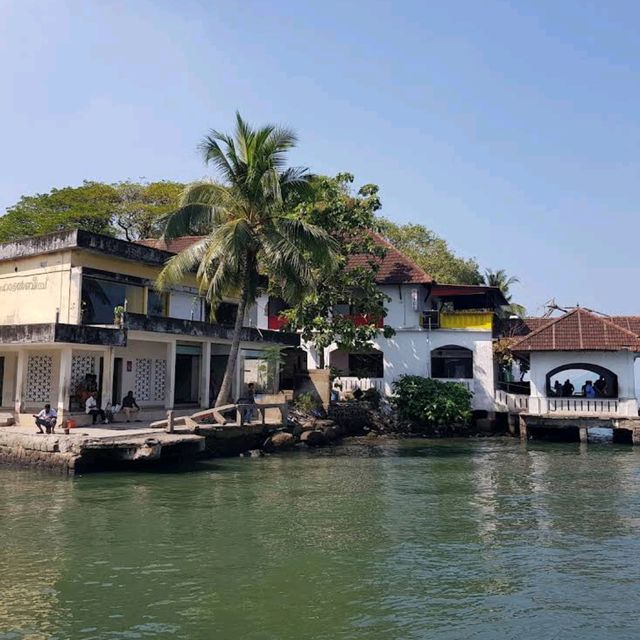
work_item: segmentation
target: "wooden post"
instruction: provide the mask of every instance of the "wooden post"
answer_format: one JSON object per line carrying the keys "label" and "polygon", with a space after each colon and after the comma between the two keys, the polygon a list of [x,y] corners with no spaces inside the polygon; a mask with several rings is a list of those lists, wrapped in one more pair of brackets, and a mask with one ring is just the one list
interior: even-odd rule
{"label": "wooden post", "polygon": [[526,441],[528,437],[528,433],[526,421],[523,417],[524,416],[519,416],[519,435],[521,440],[525,440]]}
{"label": "wooden post", "polygon": [[174,414],[173,410],[168,410],[167,413],[167,432],[169,433],[173,433],[174,431]]}
{"label": "wooden post", "polygon": [[262,423],[263,427],[265,425],[266,417],[266,409],[264,408],[260,408],[262,409],[258,409],[261,413]]}
{"label": "wooden post", "polygon": [[585,427],[580,427],[579,430],[579,439],[580,443],[588,443],[588,429]]}

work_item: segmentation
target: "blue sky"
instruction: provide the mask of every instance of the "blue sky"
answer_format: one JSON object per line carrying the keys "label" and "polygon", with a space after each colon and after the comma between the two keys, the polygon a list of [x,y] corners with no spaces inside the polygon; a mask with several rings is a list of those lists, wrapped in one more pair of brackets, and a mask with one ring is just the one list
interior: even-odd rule
{"label": "blue sky", "polygon": [[476,257],[483,266],[505,269],[522,280],[513,293],[534,314],[553,296],[562,305],[578,304],[611,313],[640,313],[638,239],[640,120],[640,42],[637,36],[640,6],[633,2],[546,1],[314,2],[196,0],[64,1],[4,0],[0,5],[0,59],[2,63],[0,211],[26,194],[91,180],[154,179],[192,180],[207,175],[195,147],[208,128],[230,129],[236,109],[256,124],[273,121],[294,127],[301,141],[291,160],[327,174],[348,170],[360,181],[380,184],[385,215],[399,222],[423,223],[445,237],[459,254]]}

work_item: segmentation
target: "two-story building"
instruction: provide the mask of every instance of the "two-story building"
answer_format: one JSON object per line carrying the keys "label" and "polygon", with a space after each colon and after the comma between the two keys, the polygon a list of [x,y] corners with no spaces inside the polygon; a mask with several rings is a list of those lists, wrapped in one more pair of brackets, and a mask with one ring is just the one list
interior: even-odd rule
{"label": "two-story building", "polygon": [[[508,303],[496,287],[438,284],[433,278],[380,236],[372,236],[386,251],[376,275],[376,282],[388,298],[386,316],[383,322],[395,329],[395,335],[388,339],[380,335],[373,341],[371,348],[364,351],[344,351],[335,344],[326,349],[322,359],[312,346],[306,345],[309,369],[317,368],[321,362],[339,372],[337,380],[344,390],[375,388],[387,395],[391,395],[393,381],[403,374],[419,375],[463,384],[473,392],[473,406],[475,410],[494,411],[496,369],[494,365],[493,344],[497,325],[496,320],[501,307]],[[282,302],[264,297],[258,300],[257,327],[276,330],[284,324],[278,314],[283,310]],[[333,312],[353,315],[356,323],[372,321],[345,307]],[[371,256],[357,256],[352,259],[353,266],[367,266]]]}
{"label": "two-story building", "polygon": [[[20,421],[32,421],[30,415],[48,402],[63,415],[82,412],[87,389],[96,389],[99,403],[118,402],[130,390],[149,416],[156,410],[194,406],[209,407],[226,367],[237,305],[231,299],[219,307],[213,323],[205,302],[199,294],[195,277],[160,295],[153,285],[163,265],[190,239],[181,239],[167,249],[157,241],[134,243],[78,230],[42,236],[0,245],[0,398],[3,411],[12,411]],[[241,393],[245,369],[253,370],[252,361],[258,360],[268,346],[298,347],[298,335],[256,328],[255,308],[247,313],[233,393],[235,398]],[[114,309],[121,306],[127,307],[122,327],[114,319]]]}

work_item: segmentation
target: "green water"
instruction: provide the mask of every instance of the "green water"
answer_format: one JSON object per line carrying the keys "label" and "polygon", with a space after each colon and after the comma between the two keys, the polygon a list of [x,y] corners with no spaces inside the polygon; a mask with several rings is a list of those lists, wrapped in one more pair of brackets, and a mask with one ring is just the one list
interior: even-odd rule
{"label": "green water", "polygon": [[357,446],[263,458],[218,460],[189,473],[113,473],[67,479],[26,470],[0,469],[0,639],[135,639],[139,638],[206,639],[487,639],[630,639],[639,637],[640,571],[640,451],[611,445],[522,445],[509,439],[454,442],[404,442],[375,447]]}

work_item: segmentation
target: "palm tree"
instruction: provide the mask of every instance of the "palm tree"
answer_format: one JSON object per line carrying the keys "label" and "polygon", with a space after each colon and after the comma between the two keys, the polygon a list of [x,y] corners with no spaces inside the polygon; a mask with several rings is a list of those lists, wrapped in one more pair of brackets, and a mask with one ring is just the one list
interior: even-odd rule
{"label": "palm tree", "polygon": [[187,274],[195,272],[201,292],[213,307],[227,296],[239,299],[227,366],[216,401],[216,407],[227,403],[230,396],[245,314],[247,306],[255,302],[263,275],[278,283],[282,296],[294,305],[335,265],[335,243],[324,230],[293,217],[288,206],[290,200],[308,195],[310,174],[304,168],[285,168],[285,154],[296,144],[296,135],[289,130],[269,125],[254,129],[237,114],[234,136],[212,130],[199,146],[205,162],[217,170],[218,180],[198,182],[186,187],[181,197],[180,208],[166,217],[163,239],[167,241],[189,234],[203,234],[203,238],[169,260],[158,278],[157,287],[163,289],[182,281]]}
{"label": "palm tree", "polygon": [[487,269],[484,276],[484,283],[488,286],[497,287],[502,293],[509,304],[508,308],[511,313],[520,316],[524,316],[526,312],[525,307],[511,301],[512,297],[509,290],[511,286],[520,282],[518,277],[514,276],[508,276],[505,270],[501,269],[494,271]]}

